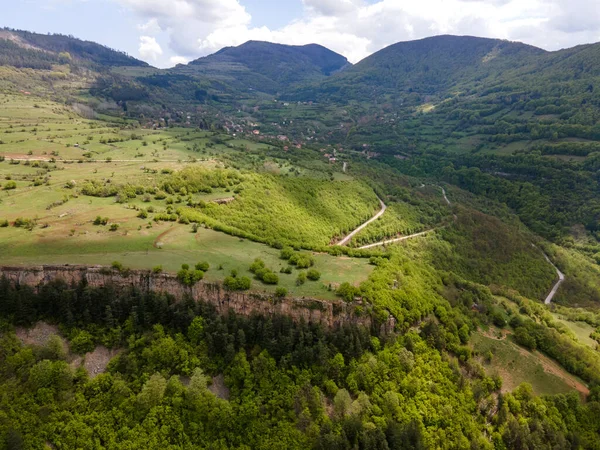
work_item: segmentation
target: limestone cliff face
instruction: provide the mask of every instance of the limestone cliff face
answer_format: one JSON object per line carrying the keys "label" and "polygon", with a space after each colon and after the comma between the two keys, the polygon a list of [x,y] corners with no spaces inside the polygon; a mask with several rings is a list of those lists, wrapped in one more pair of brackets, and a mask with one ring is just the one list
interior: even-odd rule
{"label": "limestone cliff face", "polygon": [[17,267],[0,266],[0,277],[5,277],[15,285],[28,285],[36,289],[43,285],[60,278],[69,284],[78,283],[84,279],[90,287],[101,287],[109,285],[126,290],[134,287],[143,292],[161,292],[170,294],[179,299],[189,296],[197,301],[203,301],[214,306],[219,313],[224,314],[231,311],[244,316],[249,316],[254,313],[266,316],[281,315],[289,316],[296,321],[303,320],[307,322],[318,323],[332,328],[345,324],[353,324],[365,326],[372,326],[368,307],[360,302],[347,303],[339,300],[328,301],[306,298],[280,298],[260,293],[227,291],[222,284],[201,281],[192,286],[186,286],[180,283],[173,274],[155,274],[147,270],[131,270],[124,274],[106,267],[96,266],[44,265],[43,266]]}

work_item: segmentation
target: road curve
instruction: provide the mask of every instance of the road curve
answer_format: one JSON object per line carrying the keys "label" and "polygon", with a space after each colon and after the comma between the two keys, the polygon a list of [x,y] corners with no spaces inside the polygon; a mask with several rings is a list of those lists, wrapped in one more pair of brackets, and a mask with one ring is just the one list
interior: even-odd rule
{"label": "road curve", "polygon": [[558,289],[565,279],[565,275],[561,272],[545,253],[543,253],[546,260],[553,266],[556,271],[559,278],[557,282],[553,287],[551,291],[546,298],[544,302],[546,304],[550,304]]}
{"label": "road curve", "polygon": [[343,246],[347,244],[352,238],[354,236],[368,225],[379,218],[386,211],[387,207],[379,197],[378,198],[381,206],[381,210],[370,219],[361,225],[345,237],[339,242],[335,245]]}
{"label": "road curve", "polygon": [[436,230],[435,229],[431,229],[425,231],[405,236],[397,238],[381,241],[363,246],[359,247],[359,249],[366,249],[378,246],[386,245],[392,243],[402,241],[409,239],[427,234],[432,232]]}

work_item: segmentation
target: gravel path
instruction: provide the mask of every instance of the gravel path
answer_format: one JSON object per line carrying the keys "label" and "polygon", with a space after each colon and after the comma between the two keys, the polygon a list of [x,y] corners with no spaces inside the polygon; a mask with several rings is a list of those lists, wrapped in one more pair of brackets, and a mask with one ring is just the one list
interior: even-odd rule
{"label": "gravel path", "polygon": [[380,211],[376,214],[370,219],[361,225],[349,234],[346,237],[336,244],[342,246],[346,245],[352,238],[354,236],[368,225],[379,218],[386,211],[387,207],[379,197],[378,199],[380,203],[381,207]]}

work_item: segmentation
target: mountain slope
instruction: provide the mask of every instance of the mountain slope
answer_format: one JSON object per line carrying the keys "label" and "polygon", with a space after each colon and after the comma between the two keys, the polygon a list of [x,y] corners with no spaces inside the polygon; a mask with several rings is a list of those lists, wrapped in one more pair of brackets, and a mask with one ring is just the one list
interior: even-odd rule
{"label": "mountain slope", "polygon": [[272,94],[297,84],[307,82],[320,81],[349,65],[346,58],[324,47],[314,44],[302,46],[294,46],[255,41],[250,41],[237,47],[226,47],[214,54],[193,61],[186,66],[176,66],[175,71],[222,81],[236,88],[246,90],[254,90]]}
{"label": "mountain slope", "polygon": [[18,62],[12,64],[6,56],[10,54],[16,61],[20,60],[22,66],[29,67],[25,61],[31,61],[29,65],[37,69],[36,60],[49,61],[57,63],[75,60],[80,63],[89,63],[102,67],[129,66],[148,67],[148,64],[124,53],[96,43],[82,40],[69,36],[56,34],[48,35],[19,30],[5,29],[0,29],[0,57],[5,57],[0,60],[0,65],[18,65]]}
{"label": "mountain slope", "polygon": [[304,97],[329,98],[336,100],[361,100],[415,93],[430,95],[444,95],[453,87],[468,81],[475,82],[497,75],[506,69],[525,64],[546,53],[545,51],[528,45],[500,40],[463,36],[454,36],[444,35],[415,41],[401,42],[385,48],[364,59],[352,67],[324,82],[320,86],[313,85],[297,91],[296,96]]}

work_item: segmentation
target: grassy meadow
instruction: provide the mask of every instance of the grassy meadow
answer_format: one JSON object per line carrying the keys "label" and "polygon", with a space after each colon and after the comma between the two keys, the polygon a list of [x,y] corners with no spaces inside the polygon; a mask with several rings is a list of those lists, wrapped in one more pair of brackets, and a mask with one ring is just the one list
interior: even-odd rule
{"label": "grassy meadow", "polygon": [[[296,286],[297,269],[290,274],[278,273],[288,263],[280,258],[278,249],[199,226],[194,234],[191,225],[175,220],[152,220],[157,216],[173,216],[180,207],[195,211],[199,203],[205,206],[207,215],[246,231],[268,234],[270,223],[277,223],[276,234],[293,236],[303,225],[308,242],[326,245],[334,234],[351,228],[370,215],[377,203],[374,193],[349,177],[339,174],[335,183],[324,183],[320,163],[303,166],[264,156],[270,147],[266,144],[228,138],[208,131],[181,129],[150,130],[125,124],[84,119],[68,107],[23,94],[0,96],[0,213],[0,239],[1,264],[19,265],[42,264],[111,264],[114,260],[133,268],[151,268],[160,264],[167,271],[176,272],[183,263],[209,262],[211,268],[206,273],[206,280],[221,280],[235,269],[242,275],[252,275],[247,269],[256,257],[263,259],[268,267],[279,274],[280,284],[293,295],[334,298],[333,288],[346,281],[356,285],[367,278],[372,269],[367,260],[314,254],[316,269],[321,272],[321,279]],[[241,169],[243,191],[234,194],[228,186],[218,186],[184,195],[179,192],[163,192],[163,186],[188,167],[210,175],[235,164]],[[115,195],[99,196],[84,195],[81,191],[91,184],[107,189],[140,186],[155,193],[117,199]],[[306,194],[301,179],[316,173],[320,175],[311,182],[321,187]],[[254,279],[252,289],[273,292],[275,288]],[[239,197],[230,205],[217,205],[214,201],[234,196]],[[248,174],[243,168],[258,168],[259,174]],[[97,216],[105,220],[105,224],[93,224]]]}

